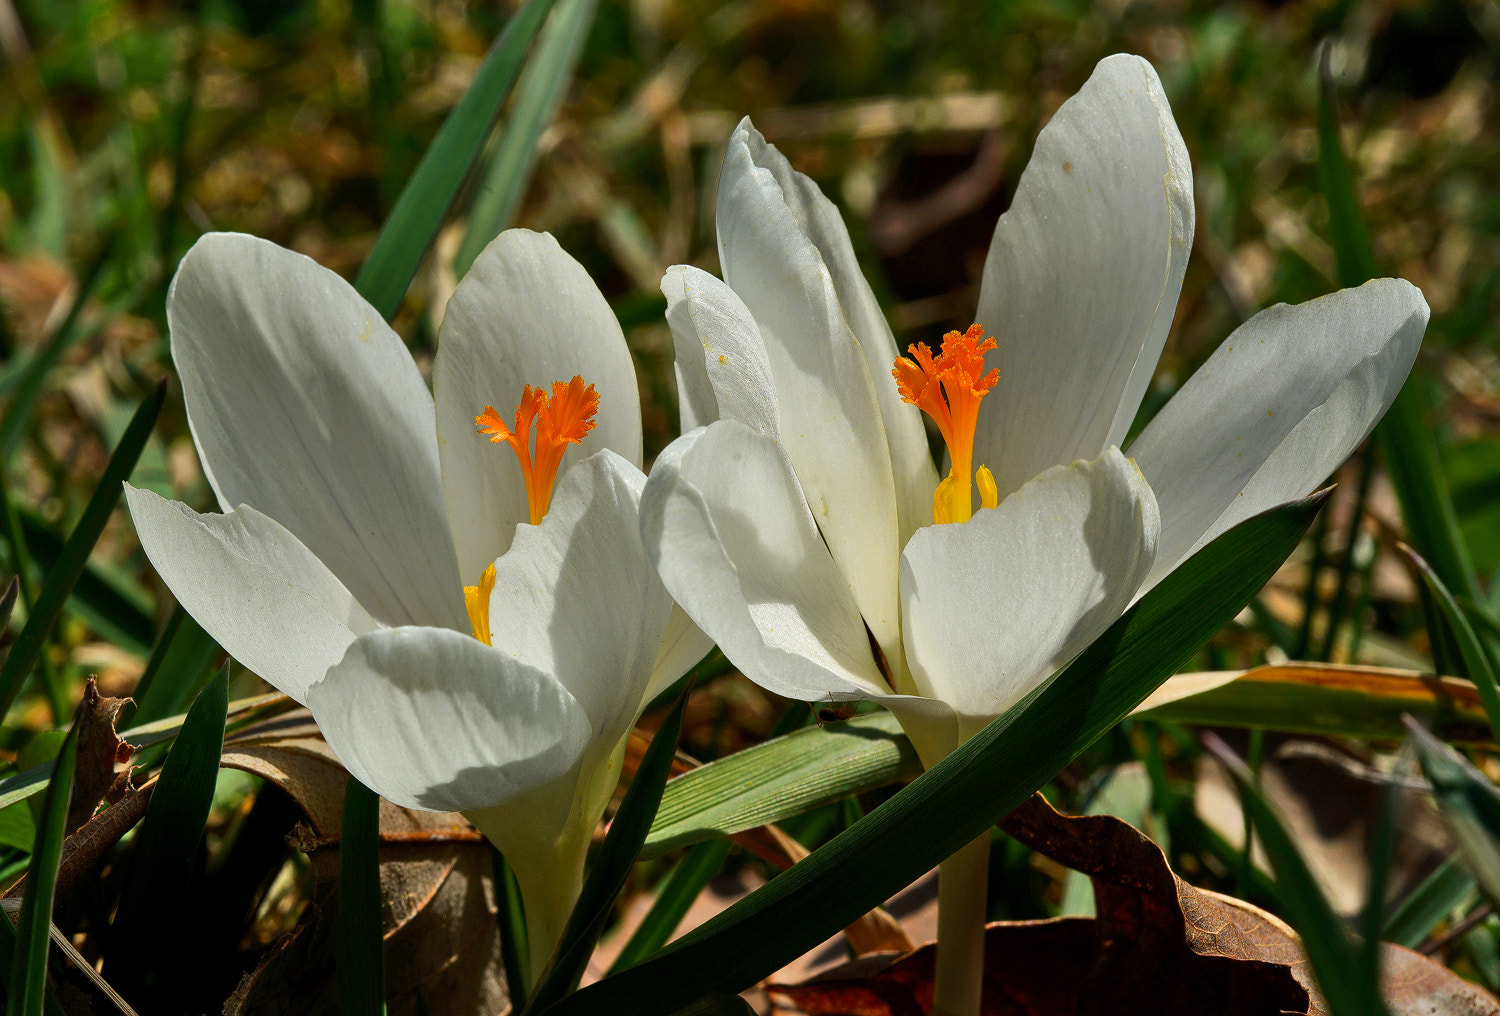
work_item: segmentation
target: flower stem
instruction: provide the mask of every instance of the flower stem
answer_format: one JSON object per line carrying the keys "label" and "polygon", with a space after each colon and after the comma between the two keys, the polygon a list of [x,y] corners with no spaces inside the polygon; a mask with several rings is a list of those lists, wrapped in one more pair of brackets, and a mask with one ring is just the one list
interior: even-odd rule
{"label": "flower stem", "polygon": [[991,836],[987,830],[941,863],[939,870],[938,944],[934,985],[934,1001],[929,1016],[978,1016],[982,994],[987,885]]}

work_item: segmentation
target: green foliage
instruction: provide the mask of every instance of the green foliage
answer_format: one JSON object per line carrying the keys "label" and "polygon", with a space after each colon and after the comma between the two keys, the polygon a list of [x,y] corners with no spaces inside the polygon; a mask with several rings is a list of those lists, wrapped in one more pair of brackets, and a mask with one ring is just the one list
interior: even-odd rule
{"label": "green foliage", "polygon": [[340,1016],[382,1016],[386,1012],[383,953],[383,910],[381,898],[379,837],[380,797],[351,777],[345,789],[340,843],[337,930],[337,981]]}

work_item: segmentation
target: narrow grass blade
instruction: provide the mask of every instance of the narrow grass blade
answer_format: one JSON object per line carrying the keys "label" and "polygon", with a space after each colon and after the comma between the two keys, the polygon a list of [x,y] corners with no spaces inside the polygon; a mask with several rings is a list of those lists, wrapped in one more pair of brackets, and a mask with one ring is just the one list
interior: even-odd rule
{"label": "narrow grass blade", "polygon": [[1231,776],[1275,872],[1275,897],[1299,936],[1331,1016],[1380,1016],[1387,1012],[1379,992],[1374,960],[1378,952],[1358,947],[1328,902],[1284,826],[1256,788],[1254,775],[1215,734],[1204,732],[1205,745]]}
{"label": "narrow grass blade", "polygon": [[1477,886],[1475,879],[1456,857],[1446,859],[1420,884],[1407,895],[1387,917],[1381,931],[1380,938],[1415,950],[1431,935],[1434,929],[1474,896]]}
{"label": "narrow grass blade", "polygon": [[718,872],[729,852],[731,841],[724,839],[715,839],[692,847],[664,882],[649,912],[624,947],[609,970],[612,974],[631,966],[657,951],[666,944],[696,898]]}
{"label": "narrow grass blade", "polygon": [[663,794],[680,733],[688,695],[686,690],[656,732],[611,823],[609,831],[590,868],[579,899],[564,930],[558,949],[538,982],[525,1013],[541,1013],[577,986],[612,908],[640,852]]}
{"label": "narrow grass blade", "polygon": [[738,995],[714,992],[706,995],[675,1012],[670,1016],[755,1016],[756,1009]]}
{"label": "narrow grass blade", "polygon": [[529,46],[554,0],[529,0],[506,24],[459,103],[452,109],[402,192],[357,277],[355,287],[386,319],[394,315],[462,182],[478,156]]}
{"label": "narrow grass blade", "polygon": [[[1476,602],[1480,591],[1468,551],[1460,531],[1448,484],[1442,475],[1432,431],[1427,422],[1428,409],[1423,377],[1415,369],[1374,432],[1401,506],[1403,518],[1414,545],[1430,561],[1447,586]],[[1318,123],[1320,185],[1328,205],[1330,238],[1337,258],[1339,284],[1344,287],[1355,287],[1381,274],[1364,218],[1353,174],[1343,149],[1327,46],[1321,52],[1320,71],[1321,82]]]}
{"label": "narrow grass blade", "polygon": [[1447,640],[1457,647],[1469,676],[1475,684],[1488,717],[1493,732],[1500,736],[1500,686],[1491,667],[1488,654],[1481,645],[1465,614],[1434,569],[1420,556],[1404,546],[1400,548],[1417,571],[1446,628],[1438,637]]}
{"label": "narrow grass blade", "polygon": [[130,720],[136,724],[145,724],[177,713],[199,691],[204,677],[221,648],[178,604],[168,619],[133,694],[137,704]]}
{"label": "narrow grass blade", "polygon": [[8,1001],[7,1016],[41,1016],[45,1008],[47,967],[51,935],[51,918],[56,880],[73,786],[77,745],[76,735],[70,733],[58,757],[39,820],[16,929],[17,934],[7,987]]}
{"label": "narrow grass blade", "polygon": [[[80,575],[69,598],[68,606],[105,639],[126,650],[143,655],[149,651],[155,633],[150,597],[140,588],[116,573],[108,572],[90,562]],[[18,510],[20,525],[27,548],[36,567],[45,575],[62,556],[65,543],[39,516],[23,507]]]}
{"label": "narrow grass blade", "polygon": [[525,1009],[530,993],[529,975],[530,965],[529,937],[525,922],[524,909],[518,882],[512,870],[499,851],[492,848],[493,861],[503,962],[512,1010],[519,1012]]}
{"label": "narrow grass blade", "polygon": [[210,810],[218,774],[228,710],[228,665],[195,699],[168,754],[136,838],[135,855],[124,886],[113,929],[121,961],[115,981],[146,985],[169,975],[174,938],[186,932],[177,918],[180,903],[187,895]]}
{"label": "narrow grass blade", "polygon": [[536,160],[538,140],[556,115],[572,76],[597,6],[597,0],[560,0],[543,28],[536,51],[518,85],[516,101],[495,148],[469,218],[468,230],[454,260],[455,274],[461,277],[488,243],[512,221],[516,209],[529,184]]}
{"label": "narrow grass blade", "polygon": [[6,584],[4,591],[0,595],[0,632],[8,623],[18,596],[19,582],[18,577],[13,576],[10,582]]}
{"label": "narrow grass blade", "polygon": [[777,822],[859,793],[918,775],[922,766],[893,715],[878,713],[823,727],[808,727],[706,764],[670,781],[642,853],[643,860],[659,857],[673,849]]}
{"label": "narrow grass blade", "polygon": [[139,407],[107,464],[100,482],[40,591],[35,606],[0,669],[0,717],[4,716],[19,694],[26,678],[32,670],[46,638],[80,575],[121,494],[122,487],[145,446],[165,401],[166,383],[164,378]]}
{"label": "narrow grass blade", "polygon": [[1435,800],[1457,843],[1459,855],[1491,901],[1500,903],[1500,792],[1487,777],[1450,747],[1434,737],[1415,721],[1408,723],[1412,743]]}
{"label": "narrow grass blade", "polygon": [[337,923],[337,983],[340,1016],[381,1016],[385,1013],[383,950],[383,925],[379,863],[379,796],[351,777],[345,791],[340,843],[340,862]]}
{"label": "narrow grass blade", "polygon": [[615,1016],[644,1016],[678,1008],[711,991],[736,993],[787,963],[904,887],[1012,810],[1131,710],[1242,609],[1296,545],[1327,495],[1321,494],[1249,519],[1212,542],[1145,596],[1048,685],[1038,689],[865,818],[758,891],[646,961],[569,996],[550,1010],[556,1016],[609,1012]]}

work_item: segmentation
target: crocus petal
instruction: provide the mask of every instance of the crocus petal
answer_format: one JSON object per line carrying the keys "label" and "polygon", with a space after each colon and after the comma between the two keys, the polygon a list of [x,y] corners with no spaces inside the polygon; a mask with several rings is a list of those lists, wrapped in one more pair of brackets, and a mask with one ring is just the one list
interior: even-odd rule
{"label": "crocus petal", "polygon": [[681,428],[683,433],[720,419],[734,419],[775,440],[781,438],[775,392],[764,342],[752,315],[737,294],[725,283],[708,273],[690,266],[672,266],[662,279],[662,291],[667,300],[667,318],[673,335],[675,370],[678,384]]}
{"label": "crocus petal", "polygon": [[572,773],[590,738],[589,722],[578,704],[556,679],[514,660],[467,635],[446,629],[406,627],[378,631],[359,637],[326,676],[308,690],[307,701],[328,743],[351,774],[398,806],[429,810],[458,811],[492,807]]}
{"label": "crocus petal", "polygon": [[152,492],[126,485],[125,494],[134,525],[147,556],[180,603],[230,655],[298,702],[305,702],[308,688],[337,663],[356,636],[378,627],[342,584],[296,537],[276,522],[246,505],[225,515],[200,515],[178,502],[167,501]]}
{"label": "crocus petal", "polygon": [[[557,676],[589,717],[599,749],[607,756],[643,709],[674,604],[648,560],[639,534],[639,497],[646,478],[626,460],[606,449],[573,467],[563,479],[547,515],[538,526],[521,525],[509,551],[496,562],[495,584],[490,601],[491,636],[496,649],[531,667]],[[708,651],[706,638],[693,661]]]}
{"label": "crocus petal", "polygon": [[1001,499],[1048,467],[1096,457],[1105,447],[1122,442],[1156,365],[1174,314],[1194,230],[1191,171],[1186,151],[1153,68],[1139,57],[1119,55],[1104,59],[1078,94],[1063,104],[1040,134],[1011,206],[998,222],[985,267],[976,319],[996,338],[999,347],[987,355],[987,366],[999,367],[999,381],[981,405],[974,461],[992,469]]}
{"label": "crocus petal", "polygon": [[834,560],[850,580],[854,598],[876,638],[891,660],[900,659],[897,593],[898,523],[893,475],[875,387],[864,354],[847,324],[830,273],[815,245],[804,234],[773,172],[762,164],[769,150],[746,120],[730,139],[718,184],[717,233],[724,278],[750,309],[764,339],[777,396],[783,444]]}
{"label": "crocus petal", "polygon": [[1159,520],[1153,494],[1138,470],[1113,447],[1094,461],[1052,467],[990,510],[980,510],[966,523],[928,527],[914,535],[902,557],[903,617],[910,663],[921,694],[948,702],[960,716],[960,736],[969,736],[977,725],[1000,714],[1084,648],[1124,612],[1155,558]]}
{"label": "crocus petal", "polygon": [[748,117],[740,126],[755,163],[772,175],[800,230],[822,258],[846,322],[864,356],[873,383],[885,430],[895,485],[900,529],[897,543],[902,544],[916,528],[931,523],[933,492],[938,480],[920,410],[902,399],[891,370],[898,351],[894,337],[876,298],[857,261],[847,228],[838,210],[809,177],[793,169],[787,159],[749,124]]}
{"label": "crocus petal", "polygon": [[1235,331],[1159,412],[1130,448],[1161,504],[1162,532],[1160,552],[1148,588],[1207,542],[1244,519],[1312,491],[1354,450],[1390,405],[1409,374],[1430,313],[1421,293],[1405,280],[1380,279],[1295,306],[1279,305],[1260,312]]}
{"label": "crocus petal", "polygon": [[514,228],[501,234],[478,257],[446,306],[433,373],[443,488],[460,568],[466,582],[472,584],[486,565],[508,549],[517,523],[530,521],[522,474],[510,448],[493,444],[477,432],[473,418],[492,405],[508,423],[525,385],[540,387],[578,375],[596,387],[600,399],[595,428],[567,452],[562,469],[607,447],[640,468],[642,452],[639,395],[633,364],[618,321],[589,275],[549,234]]}
{"label": "crocus petal", "polygon": [[890,692],[873,661],[867,632],[845,579],[823,544],[788,460],[776,443],[735,421],[721,421],[676,440],[658,456],[641,501],[641,527],[646,546],[669,592],[747,676],[768,689],[792,698],[845,700],[877,697]]}
{"label": "crocus petal", "polygon": [[466,627],[439,483],[432,400],[406,348],[380,317],[343,279],[307,258],[262,240],[237,234],[210,234],[199,240],[183,259],[167,299],[173,357],[180,373],[190,426],[208,477],[225,512],[246,503],[278,521],[327,566],[372,614],[385,624],[418,623]]}

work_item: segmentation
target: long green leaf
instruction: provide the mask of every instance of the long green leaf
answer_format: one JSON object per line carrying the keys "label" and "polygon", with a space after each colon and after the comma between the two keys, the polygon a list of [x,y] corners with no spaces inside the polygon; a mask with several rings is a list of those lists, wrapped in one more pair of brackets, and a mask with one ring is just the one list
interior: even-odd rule
{"label": "long green leaf", "polygon": [[1500,903],[1500,792],[1487,777],[1450,747],[1434,737],[1414,720],[1408,723],[1412,743],[1435,800],[1457,844],[1459,855],[1491,901]]}
{"label": "long green leaf", "polygon": [[518,882],[513,871],[498,850],[492,849],[492,854],[497,901],[497,918],[501,938],[502,958],[512,1010],[524,1012],[529,996],[530,956],[528,931],[525,923],[524,906]]}
{"label": "long green leaf", "polygon": [[39,594],[34,608],[0,669],[0,717],[4,716],[16,699],[75,583],[84,570],[89,556],[121,495],[122,488],[149,438],[166,397],[166,383],[164,378],[136,411],[124,435],[112,454],[96,489]]}
{"label": "long green leaf", "polygon": [[458,190],[479,153],[527,51],[553,0],[529,0],[506,24],[459,103],[451,111],[404,188],[357,277],[355,288],[387,319],[393,316]]}
{"label": "long green leaf", "polygon": [[616,898],[624,887],[660,803],[678,741],[689,690],[684,690],[675,706],[657,730],[610,825],[609,831],[591,866],[578,901],[564,929],[557,951],[536,986],[526,1012],[543,1012],[577,985],[607,920]]}
{"label": "long green leaf", "polygon": [[[69,598],[68,606],[105,639],[133,653],[145,654],[152,644],[154,629],[150,598],[142,588],[126,581],[123,576],[105,570],[90,561],[79,577]],[[27,548],[35,565],[44,573],[53,567],[62,556],[65,543],[38,514],[21,507],[18,516]]]}
{"label": "long green leaf", "polygon": [[1477,886],[1475,879],[1455,857],[1449,857],[1405,897],[1387,917],[1380,934],[1380,939],[1414,949],[1423,943],[1438,925],[1449,918],[1457,909],[1474,896]]}
{"label": "long green leaf", "polygon": [[42,1016],[46,995],[47,960],[50,948],[51,919],[57,874],[73,788],[77,745],[76,733],[70,732],[59,756],[37,826],[17,928],[17,939],[10,970],[7,1016]]}
{"label": "long green leaf", "polygon": [[[1428,409],[1423,377],[1415,369],[1374,432],[1402,509],[1403,518],[1414,545],[1428,559],[1448,587],[1477,602],[1479,589],[1468,550],[1459,528],[1447,482],[1443,478],[1432,431],[1427,421]],[[1363,214],[1354,177],[1343,148],[1326,46],[1321,55],[1321,83],[1318,119],[1320,185],[1328,205],[1330,238],[1336,254],[1340,286],[1355,287],[1381,274]]]}
{"label": "long green leaf", "polygon": [[383,950],[383,923],[379,863],[379,796],[351,777],[345,791],[340,843],[340,861],[337,924],[337,982],[340,1016],[381,1016],[385,1012]]}
{"label": "long green leaf", "polygon": [[883,712],[820,728],[805,728],[696,768],[670,781],[642,853],[643,859],[655,858],[677,848],[783,820],[846,797],[919,775],[921,764],[893,715]]}
{"label": "long green leaf", "polygon": [[1407,549],[1407,557],[1418,570],[1426,590],[1447,628],[1436,636],[1455,645],[1460,653],[1468,675],[1474,681],[1494,733],[1500,737],[1500,686],[1491,667],[1488,654],[1481,645],[1464,612],[1433,568],[1419,556]]}
{"label": "long green leaf", "polygon": [[136,724],[145,724],[177,713],[199,691],[204,677],[220,649],[211,636],[178,604],[168,619],[133,694],[137,704],[130,720]]}
{"label": "long green leaf", "polygon": [[127,877],[113,928],[120,949],[119,980],[145,985],[155,983],[170,973],[174,938],[186,932],[180,920],[181,902],[188,897],[197,855],[212,804],[222,751],[228,708],[228,666],[196,697],[170,750],[137,835],[134,860]]}
{"label": "long green leaf", "polygon": [[488,243],[512,221],[516,209],[529,184],[535,164],[539,139],[554,119],[574,71],[597,6],[597,0],[560,0],[542,32],[537,49],[517,87],[517,100],[495,148],[470,215],[468,229],[453,262],[456,274],[461,277]]}
{"label": "long green leaf", "polygon": [[715,839],[695,845],[665,880],[650,910],[622,949],[608,972],[614,973],[631,966],[655,952],[665,945],[699,894],[719,871],[732,843],[725,839]]}
{"label": "long green leaf", "polygon": [[1300,938],[1332,1016],[1380,1016],[1387,1011],[1381,998],[1374,963],[1377,952],[1358,947],[1327,900],[1279,818],[1261,796],[1251,770],[1211,733],[1205,733],[1205,742],[1235,782],[1242,801],[1276,873],[1275,896]]}
{"label": "long green leaf", "polygon": [[1034,692],[876,810],[761,889],[647,961],[567,997],[550,1011],[557,1015],[604,1012],[625,1016],[671,1011],[710,991],[737,992],[782,966],[910,883],[1015,807],[1124,716],[1242,608],[1293,549],[1327,495],[1319,495],[1252,518],[1219,537],[1147,594],[1048,685]]}

